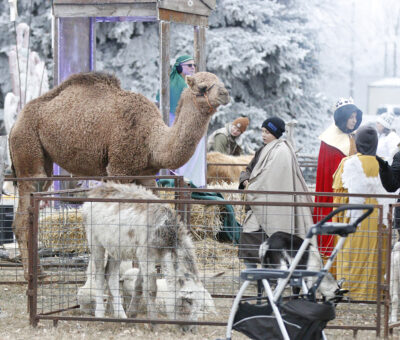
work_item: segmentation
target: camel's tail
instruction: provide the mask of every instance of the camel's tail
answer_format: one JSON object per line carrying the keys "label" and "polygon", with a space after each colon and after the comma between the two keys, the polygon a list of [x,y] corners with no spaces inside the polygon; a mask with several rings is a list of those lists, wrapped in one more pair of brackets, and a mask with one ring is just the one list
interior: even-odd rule
{"label": "camel's tail", "polygon": [[[12,154],[11,150],[10,148],[9,157],[10,155],[11,169],[12,175],[15,179],[17,177],[16,174],[15,168],[14,166]],[[14,187],[17,186],[17,181],[15,180],[14,179],[13,184]]]}

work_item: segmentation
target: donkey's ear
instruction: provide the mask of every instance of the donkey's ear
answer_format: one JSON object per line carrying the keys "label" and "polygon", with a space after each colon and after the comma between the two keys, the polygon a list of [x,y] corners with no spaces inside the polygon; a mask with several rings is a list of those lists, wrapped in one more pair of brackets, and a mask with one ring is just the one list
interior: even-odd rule
{"label": "donkey's ear", "polygon": [[195,78],[192,76],[186,76],[186,82],[191,89],[194,90],[194,87],[196,83]]}

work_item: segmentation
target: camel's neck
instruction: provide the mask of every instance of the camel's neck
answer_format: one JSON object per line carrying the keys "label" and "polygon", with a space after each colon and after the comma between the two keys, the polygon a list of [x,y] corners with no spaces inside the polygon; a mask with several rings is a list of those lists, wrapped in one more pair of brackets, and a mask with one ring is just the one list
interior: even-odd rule
{"label": "camel's neck", "polygon": [[201,108],[201,113],[199,107],[195,104],[192,93],[188,90],[183,92],[177,109],[175,121],[172,127],[162,127],[158,136],[154,139],[158,144],[153,146],[155,151],[154,160],[160,168],[177,168],[185,164],[191,157],[195,151],[197,146],[201,139],[205,135],[210,119],[211,115],[207,113],[207,108]]}

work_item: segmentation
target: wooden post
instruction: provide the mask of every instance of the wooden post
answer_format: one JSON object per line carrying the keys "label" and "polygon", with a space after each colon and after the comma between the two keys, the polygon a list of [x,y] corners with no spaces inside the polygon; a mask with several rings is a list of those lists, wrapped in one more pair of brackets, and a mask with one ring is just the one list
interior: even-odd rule
{"label": "wooden post", "polygon": [[[194,26],[194,55],[195,61],[197,65],[196,72],[202,72],[206,71],[206,54],[205,31],[205,26]],[[207,152],[207,132],[204,137],[205,139],[204,161],[205,165],[204,170],[205,168],[205,172],[206,186],[207,184],[207,156],[206,158]]]}
{"label": "wooden post", "polygon": [[296,148],[294,136],[295,128],[298,122],[294,119],[293,119],[287,123],[286,126],[287,139],[288,141],[292,146],[295,151],[296,151],[295,148]]}
{"label": "wooden post", "polygon": [[[4,180],[4,176],[7,158],[7,135],[1,135],[0,138],[0,189],[4,188],[3,187]],[[0,192],[0,199],[2,196],[2,192]]]}
{"label": "wooden post", "polygon": [[160,109],[164,122],[169,126],[170,100],[169,68],[170,62],[170,23],[165,21],[160,21],[159,26],[159,35],[160,63],[161,61],[160,70],[160,96],[159,101]]}
{"label": "wooden post", "polygon": [[[170,108],[170,81],[169,76],[170,54],[170,22],[160,20],[159,25],[159,33],[160,67],[160,86],[159,107],[164,121],[167,126],[169,126]],[[167,169],[161,169],[160,172],[161,175],[168,175],[169,173]]]}
{"label": "wooden post", "polygon": [[96,46],[97,48],[96,41],[96,19],[94,18],[90,18],[89,26],[89,45],[90,51],[89,58],[90,56],[89,65],[90,71],[95,71],[96,69]]}
{"label": "wooden post", "polygon": [[53,15],[52,18],[52,39],[53,61],[53,87],[57,86],[59,83],[59,64],[58,66],[59,52],[58,50],[59,46],[59,18]]}
{"label": "wooden post", "polygon": [[205,27],[201,26],[195,26],[194,29],[194,56],[197,67],[196,71],[201,72],[206,71],[206,53],[205,32]]}

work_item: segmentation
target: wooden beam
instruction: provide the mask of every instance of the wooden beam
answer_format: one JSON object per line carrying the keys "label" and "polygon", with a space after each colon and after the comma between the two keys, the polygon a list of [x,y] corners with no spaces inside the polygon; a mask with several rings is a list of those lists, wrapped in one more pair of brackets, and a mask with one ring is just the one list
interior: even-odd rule
{"label": "wooden beam", "polygon": [[208,5],[198,0],[185,1],[181,0],[160,0],[158,3],[158,7],[159,9],[163,8],[164,9],[176,11],[184,13],[205,16],[210,16],[211,11]]}
{"label": "wooden beam", "polygon": [[170,52],[170,22],[160,21],[159,26],[159,33],[160,65],[160,96],[159,101],[160,109],[164,122],[169,126],[170,100],[170,84],[169,80]]}
{"label": "wooden beam", "polygon": [[186,24],[194,26],[208,26],[208,17],[199,15],[185,13],[166,9],[160,8],[158,10],[158,19],[166,21]]}
{"label": "wooden beam", "polygon": [[59,4],[53,3],[53,12],[55,16],[62,17],[120,17],[127,16],[149,17],[153,18],[157,17],[157,9],[155,3],[143,3],[121,4],[81,4]]}
{"label": "wooden beam", "polygon": [[195,26],[194,29],[194,53],[195,61],[197,65],[196,71],[199,72],[206,71],[206,53],[205,32],[206,28],[202,26]]}
{"label": "wooden beam", "polygon": [[216,0],[198,0],[201,2],[209,8],[210,10],[214,10],[216,5]]}
{"label": "wooden beam", "polygon": [[157,0],[105,0],[53,0],[54,5],[62,4],[71,5],[69,4],[78,5],[98,5],[109,4],[118,5],[125,4],[146,3],[153,3],[153,4],[157,3]]}

